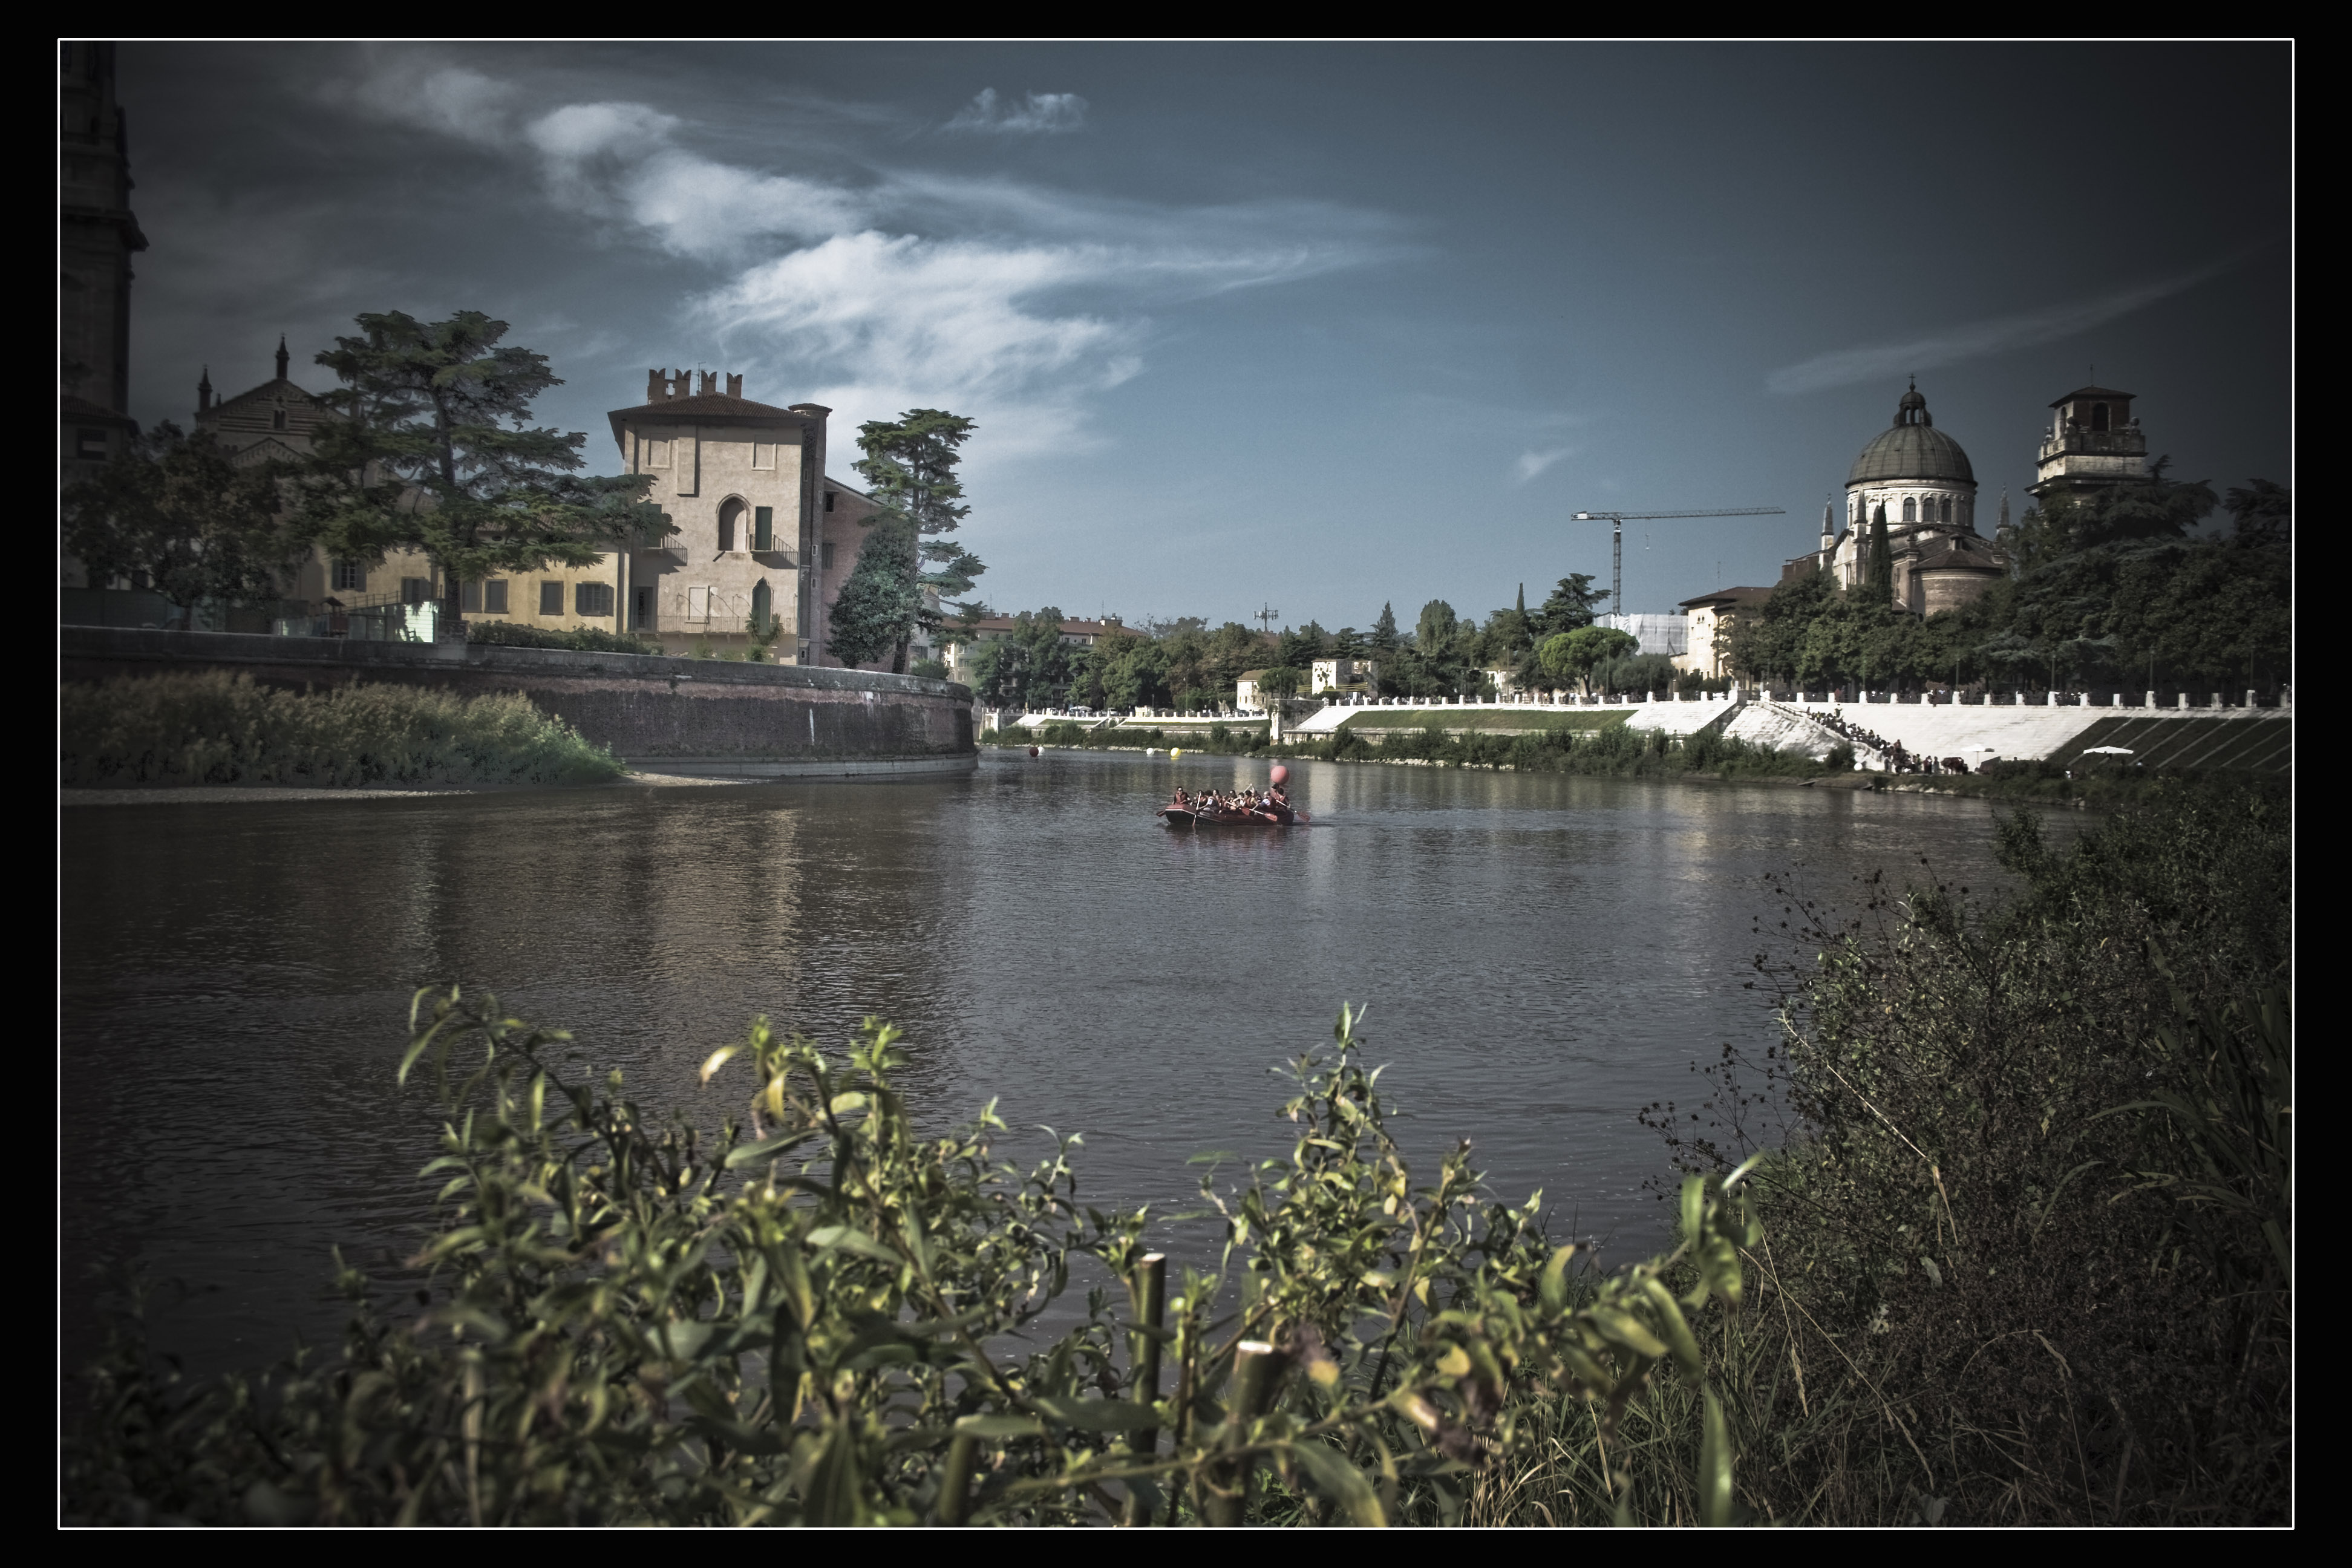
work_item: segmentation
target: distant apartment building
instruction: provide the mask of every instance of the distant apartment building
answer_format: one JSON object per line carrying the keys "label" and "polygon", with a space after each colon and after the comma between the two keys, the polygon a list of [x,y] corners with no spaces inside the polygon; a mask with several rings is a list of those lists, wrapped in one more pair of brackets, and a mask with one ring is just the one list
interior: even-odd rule
{"label": "distant apartment building", "polygon": [[1697,673],[1708,679],[1725,679],[1732,673],[1726,660],[1730,637],[1743,616],[1757,613],[1773,592],[1769,587],[1736,586],[1683,600],[1681,606],[1686,613],[1687,629],[1685,650],[1675,658],[1676,668]]}
{"label": "distant apartment building", "polygon": [[1328,693],[1339,695],[1366,691],[1378,680],[1378,666],[1376,661],[1342,658],[1314,660],[1310,668],[1308,690],[1310,695]]}

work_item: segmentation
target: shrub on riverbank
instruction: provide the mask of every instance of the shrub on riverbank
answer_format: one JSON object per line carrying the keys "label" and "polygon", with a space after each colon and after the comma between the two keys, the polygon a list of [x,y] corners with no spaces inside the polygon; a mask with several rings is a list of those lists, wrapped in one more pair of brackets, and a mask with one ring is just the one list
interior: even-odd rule
{"label": "shrub on riverbank", "polygon": [[[435,1278],[414,1321],[391,1326],[359,1310],[340,1361],[191,1388],[148,1354],[132,1324],[89,1377],[97,1405],[65,1453],[63,1510],[69,1522],[671,1524],[1498,1522],[1544,1414],[1544,1507],[1555,1522],[1735,1521],[1734,1454],[1687,1314],[1741,1298],[1741,1250],[1761,1240],[1736,1183],[1695,1176],[1680,1194],[1685,1241],[1668,1258],[1599,1279],[1544,1238],[1536,1207],[1491,1200],[1460,1144],[1417,1187],[1344,1010],[1334,1049],[1293,1063],[1295,1150],[1201,1197],[1226,1231],[1220,1269],[1171,1280],[1143,1242],[1145,1215],[1082,1207],[1066,1142],[1025,1176],[993,1153],[994,1113],[946,1135],[919,1132],[898,1089],[897,1031],[869,1017],[845,1060],[759,1024],[704,1066],[705,1082],[740,1055],[755,1074],[746,1115],[712,1131],[654,1123],[613,1075],[568,1079],[569,1036],[535,1030],[453,993],[419,1001],[402,1077],[422,1060],[441,1097],[440,1226],[421,1251]],[[1125,1311],[1097,1288],[1076,1314],[1054,1303],[1087,1264],[1129,1286]],[[1628,1454],[1673,1450],[1625,1479]],[[1678,1405],[1656,1403],[1667,1377],[1687,1384]],[[340,1281],[357,1304],[366,1283],[347,1268]]]}
{"label": "shrub on riverbank", "polygon": [[585,784],[617,777],[622,770],[611,754],[516,692],[467,698],[428,688],[357,683],[311,692],[257,686],[248,676],[209,671],[121,678],[100,683],[68,683],[60,688],[60,783],[68,785],[306,784],[346,787],[387,784]]}
{"label": "shrub on riverbank", "polygon": [[590,626],[559,630],[504,622],[474,620],[466,623],[466,637],[468,644],[564,649],[657,656],[666,652],[660,645],[629,634],[618,634]]}
{"label": "shrub on riverbank", "polygon": [[[2064,853],[2045,848],[2031,816],[2004,821],[2000,854],[2025,890],[1988,910],[1932,874],[1902,897],[1874,886],[1856,919],[1788,891],[1783,914],[1807,958],[1789,969],[1759,963],[1784,996],[1785,1039],[1760,1062],[1725,1054],[1701,1107],[1651,1107],[1686,1166],[1707,1170],[1778,1143],[1758,1180],[1772,1239],[1759,1255],[1761,1310],[1709,1352],[1746,1455],[1742,1482],[1781,1514],[1858,1522],[2146,1524],[2282,1522],[2291,1517],[2291,1288],[2290,825],[2283,790],[2168,781]],[[1795,1130],[1782,1144],[1754,1124],[1773,1105],[1786,1105]]]}

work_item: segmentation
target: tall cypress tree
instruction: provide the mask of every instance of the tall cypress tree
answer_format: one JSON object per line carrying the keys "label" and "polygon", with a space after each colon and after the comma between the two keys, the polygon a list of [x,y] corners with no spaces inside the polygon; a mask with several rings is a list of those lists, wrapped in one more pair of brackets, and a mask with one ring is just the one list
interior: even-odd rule
{"label": "tall cypress tree", "polygon": [[1894,563],[1883,501],[1874,510],[1866,560],[1864,580],[1875,605],[1891,605],[1894,595]]}
{"label": "tall cypress tree", "polygon": [[1399,647],[1401,639],[1391,604],[1384,602],[1382,609],[1370,635],[1370,645],[1376,657],[1391,654]]}
{"label": "tall cypress tree", "polygon": [[322,399],[343,416],[320,426],[302,479],[301,522],[308,536],[336,556],[370,560],[394,547],[421,550],[442,574],[446,621],[459,625],[461,585],[494,574],[531,572],[551,564],[588,566],[614,549],[677,532],[667,517],[646,500],[652,475],[598,477],[579,475],[586,436],[530,426],[532,400],[562,382],[551,372],[546,356],[501,342],[509,325],[475,310],[427,323],[398,311],[359,315],[360,335],[337,338],[334,348],[316,357],[344,384]]}

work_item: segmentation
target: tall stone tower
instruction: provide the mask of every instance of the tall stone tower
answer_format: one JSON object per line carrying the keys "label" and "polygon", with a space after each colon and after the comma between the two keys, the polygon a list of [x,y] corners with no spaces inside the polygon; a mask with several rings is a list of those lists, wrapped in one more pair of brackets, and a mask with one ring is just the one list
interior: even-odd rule
{"label": "tall stone tower", "polygon": [[2053,426],[2039,447],[2036,481],[2030,492],[2043,502],[2061,497],[2079,500],[2098,489],[2147,479],[2147,442],[2137,417],[2130,413],[2134,394],[2096,386],[2084,386],[2054,400]]}
{"label": "tall stone tower", "polygon": [[123,115],[115,95],[115,44],[68,40],[60,45],[61,393],[116,416],[128,413],[131,255],[148,247],[129,203],[131,189]]}

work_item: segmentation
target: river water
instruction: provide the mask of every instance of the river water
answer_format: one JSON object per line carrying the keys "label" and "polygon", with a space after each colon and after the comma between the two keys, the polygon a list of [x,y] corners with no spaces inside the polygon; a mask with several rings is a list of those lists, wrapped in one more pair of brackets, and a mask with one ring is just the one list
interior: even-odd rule
{"label": "river water", "polygon": [[198,1371],[265,1363],[299,1334],[332,1342],[343,1312],[328,1290],[329,1247],[394,1279],[431,1211],[417,1173],[435,1136],[428,1094],[393,1086],[412,991],[449,978],[495,991],[511,1013],[571,1028],[594,1062],[623,1068],[643,1100],[693,1104],[713,1127],[749,1081],[696,1099],[695,1070],[756,1013],[835,1040],[868,1012],[908,1030],[915,1103],[946,1121],[996,1098],[1008,1122],[1083,1134],[1082,1195],[1094,1202],[1189,1207],[1202,1151],[1276,1152],[1280,1062],[1324,1040],[1343,1000],[1370,1007],[1364,1031],[1422,1162],[1465,1136],[1502,1196],[1544,1189],[1559,1234],[1602,1237],[1622,1259],[1662,1237],[1659,1143],[1633,1117],[1651,1100],[1697,1098],[1690,1066],[1728,1041],[1760,1047],[1774,1031],[1748,965],[1781,915],[1765,877],[1783,871],[1835,898],[1880,868],[1899,879],[1926,849],[1946,880],[1991,887],[1990,813],[1979,802],[1759,785],[1677,784],[1349,764],[1295,764],[1294,793],[1317,819],[1307,830],[1166,830],[1150,815],[1174,784],[1264,779],[1265,763],[1058,752],[987,756],[973,776],[923,782],[545,791],[378,800],[77,806],[61,813],[60,1300],[68,1367],[96,1344],[92,1310],[126,1263],[161,1283],[156,1338]]}

